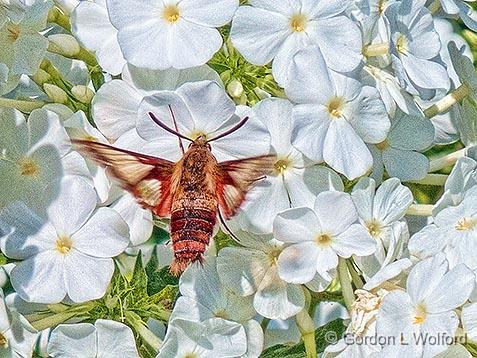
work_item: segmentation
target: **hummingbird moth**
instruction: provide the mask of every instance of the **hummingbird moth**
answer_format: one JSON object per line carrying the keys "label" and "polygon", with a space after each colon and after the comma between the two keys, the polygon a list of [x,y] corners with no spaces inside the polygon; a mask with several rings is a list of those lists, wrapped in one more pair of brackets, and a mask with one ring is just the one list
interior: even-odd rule
{"label": "hummingbird moth", "polygon": [[[179,143],[183,153],[182,158],[176,163],[157,157],[117,148],[113,146],[89,140],[72,140],[79,150],[105,168],[109,175],[117,179],[122,187],[133,195],[141,205],[160,217],[170,217],[170,233],[174,254],[174,258],[170,268],[171,273],[178,275],[192,262],[203,260],[203,255],[211,237],[218,217],[228,219],[235,215],[243,202],[247,193],[255,183],[265,177],[273,168],[275,161],[275,155],[265,155],[230,161],[218,162],[211,151],[210,142],[226,136],[242,127],[249,118],[245,118],[232,128],[211,139],[207,139],[204,134],[193,140],[162,123],[153,113],[149,112],[151,119],[166,131],[179,137]],[[180,139],[191,141],[188,149],[184,150]],[[171,107],[170,109],[175,126],[177,128]]]}

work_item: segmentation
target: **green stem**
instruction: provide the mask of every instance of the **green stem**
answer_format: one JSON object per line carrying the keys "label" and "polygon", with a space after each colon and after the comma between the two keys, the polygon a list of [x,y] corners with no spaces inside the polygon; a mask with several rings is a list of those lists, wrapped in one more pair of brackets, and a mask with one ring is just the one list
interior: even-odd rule
{"label": "green stem", "polygon": [[[63,323],[72,318],[76,316],[78,314],[75,312],[64,312],[60,313],[57,313],[41,319],[34,321],[30,322],[33,327],[39,331],[41,331],[47,328],[56,326],[59,324]],[[29,318],[27,315],[27,319]]]}
{"label": "green stem", "polygon": [[53,22],[57,24],[65,29],[69,32],[71,31],[71,26],[69,17],[65,14],[59,9],[59,8],[55,7],[49,12],[48,16],[48,20],[49,22]]}
{"label": "green stem", "polygon": [[409,181],[412,183],[424,185],[443,186],[444,186],[448,177],[448,175],[442,174],[428,174],[427,176],[420,180],[413,181]]}
{"label": "green stem", "polygon": [[352,282],[354,283],[355,287],[359,289],[363,287],[365,285],[364,284],[361,278],[355,268],[351,259],[347,259],[346,262],[347,266],[352,278]]}
{"label": "green stem", "polygon": [[310,316],[305,306],[305,308],[297,314],[295,319],[303,341],[305,346],[306,358],[317,358],[317,353],[315,337],[315,327],[313,319]]}
{"label": "green stem", "polygon": [[455,163],[458,159],[467,155],[467,148],[463,148],[454,152],[437,159],[431,160],[430,163],[429,172],[434,172],[455,164]]}
{"label": "green stem", "polygon": [[456,89],[452,91],[444,97],[428,108],[423,111],[425,116],[428,118],[431,118],[438,114],[446,111],[453,105],[459,102],[463,99],[468,96],[469,92],[469,88],[466,84],[462,84]]}
{"label": "green stem", "polygon": [[342,290],[344,301],[347,308],[348,312],[351,312],[352,305],[355,299],[351,282],[350,275],[347,268],[346,259],[339,257],[338,268],[338,275]]}
{"label": "green stem", "polygon": [[271,320],[267,318],[263,318],[262,322],[260,324],[263,331],[264,332],[265,332],[267,328],[270,321]]}
{"label": "green stem", "polygon": [[420,216],[432,216],[433,205],[427,204],[413,204],[407,209],[406,213],[407,215]]}

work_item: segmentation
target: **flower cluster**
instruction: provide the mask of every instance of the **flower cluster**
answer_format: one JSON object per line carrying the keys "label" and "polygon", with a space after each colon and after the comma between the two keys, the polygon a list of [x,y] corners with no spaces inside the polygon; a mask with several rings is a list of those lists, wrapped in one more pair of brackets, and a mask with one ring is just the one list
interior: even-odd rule
{"label": "flower cluster", "polygon": [[[298,354],[308,357],[469,357],[477,354],[477,77],[472,59],[477,53],[477,15],[473,1],[461,0],[240,0],[0,0],[0,357],[248,357],[280,357]],[[173,256],[168,218],[156,216],[113,178],[111,168],[101,167],[73,143],[84,140],[177,162],[187,149],[181,139],[151,121],[150,112],[166,127],[187,137],[212,139],[227,131],[231,133],[210,142],[212,155],[220,162],[270,154],[274,159],[272,170],[252,185],[235,217],[218,221],[203,262],[191,264],[179,278],[167,271]],[[129,164],[127,175],[140,176],[140,167]]]}

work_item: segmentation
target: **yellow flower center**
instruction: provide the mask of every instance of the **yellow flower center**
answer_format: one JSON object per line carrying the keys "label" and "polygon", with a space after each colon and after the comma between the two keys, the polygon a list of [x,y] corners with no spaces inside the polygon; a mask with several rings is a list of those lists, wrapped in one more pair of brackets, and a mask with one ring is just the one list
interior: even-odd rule
{"label": "yellow flower center", "polygon": [[418,304],[416,308],[414,317],[413,322],[413,324],[423,324],[427,316],[427,311],[426,307],[422,304]]}
{"label": "yellow flower center", "polygon": [[379,0],[378,3],[378,7],[377,5],[378,11],[378,12],[381,16],[383,14],[386,8],[386,6],[387,0]]}
{"label": "yellow flower center", "polygon": [[385,140],[381,142],[376,144],[376,148],[381,151],[385,150],[390,147],[389,142],[386,140]]}
{"label": "yellow flower center", "polygon": [[202,138],[207,139],[207,134],[206,134],[203,132],[198,130],[194,130],[193,133],[192,131],[188,137],[193,140],[195,140],[200,137],[204,137]]}
{"label": "yellow flower center", "polygon": [[372,237],[377,238],[381,233],[381,224],[374,220],[370,221],[372,222],[367,223],[367,227],[369,232]]}
{"label": "yellow flower center", "polygon": [[165,7],[163,13],[163,18],[170,23],[174,23],[178,21],[180,17],[180,13],[179,9],[177,5],[169,5]]}
{"label": "yellow flower center", "polygon": [[7,36],[8,38],[12,43],[16,41],[19,37],[21,32],[21,28],[18,25],[11,23],[6,26],[6,27],[8,34]]}
{"label": "yellow flower center", "polygon": [[300,13],[293,15],[290,19],[290,26],[293,32],[304,32],[306,28],[307,22],[307,17]]}
{"label": "yellow flower center", "polygon": [[465,217],[461,219],[460,219],[455,226],[455,229],[461,231],[469,231],[473,229],[477,224],[477,218]]}
{"label": "yellow flower center", "polygon": [[0,334],[0,347],[5,348],[5,349],[8,348],[9,344],[8,340],[1,332]]}
{"label": "yellow flower center", "polygon": [[182,357],[185,358],[200,358],[199,355],[193,352],[189,352],[191,353],[187,353]]}
{"label": "yellow flower center", "polygon": [[287,158],[283,158],[278,160],[274,163],[274,170],[275,174],[282,174],[290,167],[291,161]]}
{"label": "yellow flower center", "polygon": [[396,44],[396,51],[402,54],[406,54],[408,51],[408,41],[407,37],[403,34],[400,34],[397,39]]}
{"label": "yellow flower center", "polygon": [[327,107],[329,112],[332,117],[337,118],[341,117],[343,115],[343,111],[345,106],[345,102],[343,98],[341,97],[333,97],[328,103]]}
{"label": "yellow flower center", "polygon": [[330,235],[323,233],[316,237],[315,241],[317,245],[322,247],[329,246],[332,240]]}
{"label": "yellow flower center", "polygon": [[70,251],[73,245],[73,243],[71,239],[68,235],[59,235],[57,240],[56,241],[56,250],[62,254],[63,255],[67,255]]}
{"label": "yellow flower center", "polygon": [[281,252],[281,250],[277,248],[272,250],[268,253],[268,258],[270,265],[275,265],[277,262],[279,256]]}
{"label": "yellow flower center", "polygon": [[20,158],[19,164],[20,168],[20,172],[22,176],[27,176],[34,177],[39,175],[40,169],[37,163],[30,158],[26,157],[25,157],[21,159]]}

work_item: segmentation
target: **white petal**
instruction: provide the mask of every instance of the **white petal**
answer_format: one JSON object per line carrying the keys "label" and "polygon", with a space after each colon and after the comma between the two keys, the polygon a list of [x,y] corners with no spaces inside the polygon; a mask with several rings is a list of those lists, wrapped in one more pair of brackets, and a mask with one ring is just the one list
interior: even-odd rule
{"label": "white petal", "polygon": [[376,241],[371,237],[369,233],[362,225],[358,224],[353,224],[344,232],[332,240],[332,246],[339,256],[346,257],[346,258],[352,255],[362,256],[366,256],[372,254],[376,249]]}
{"label": "white petal", "polygon": [[316,235],[319,234],[321,228],[319,224],[319,221],[315,213],[311,209],[304,207],[296,208],[286,210],[278,214],[274,221],[273,230],[275,237],[282,242],[295,243],[305,242],[314,240]]}
{"label": "white petal", "polygon": [[288,24],[288,19],[283,15],[262,9],[249,6],[240,6],[236,12],[232,23],[231,34],[231,39],[233,44],[244,57],[250,62],[256,65],[264,65],[271,61],[278,51],[290,32]]}
{"label": "white petal", "polygon": [[361,138],[356,133],[349,123],[342,119],[336,119],[330,123],[324,144],[323,157],[326,163],[340,173],[344,174],[347,178],[351,180],[363,175],[371,169],[373,161],[371,154]]}
{"label": "white petal", "polygon": [[411,270],[407,280],[407,290],[412,302],[416,304],[427,298],[438,286],[440,283],[447,270],[448,265],[443,254],[438,254],[438,255],[420,262]]}
{"label": "white petal", "polygon": [[285,281],[291,283],[301,284],[309,282],[312,280],[316,273],[316,264],[318,257],[318,250],[315,243],[311,242],[302,242],[304,243],[295,244],[285,248],[280,254],[278,258],[278,270],[280,277]]}
{"label": "white petal", "polygon": [[463,325],[465,332],[469,335],[471,339],[475,339],[477,336],[477,303],[473,303],[466,305],[462,308],[462,312],[461,317]]}
{"label": "white petal", "polygon": [[464,304],[468,299],[474,287],[475,281],[475,274],[463,264],[460,264],[445,274],[442,278],[439,285],[426,297],[426,302],[429,313],[439,313],[452,310]]}
{"label": "white petal", "polygon": [[110,208],[103,207],[97,210],[83,227],[71,237],[74,247],[85,254],[95,257],[102,257],[106,258],[113,257],[124,251],[128,244],[129,232],[127,224],[116,211]]}
{"label": "white petal", "polygon": [[75,302],[83,302],[101,298],[105,293],[114,271],[114,264],[112,259],[93,258],[78,251],[73,249],[64,259],[64,280],[69,298]]}
{"label": "white petal", "polygon": [[96,340],[96,329],[91,323],[78,323],[76,324],[61,324],[56,327],[51,334],[48,345],[48,354],[54,357],[76,358],[80,355],[87,357],[95,357],[97,353]]}
{"label": "white petal", "polygon": [[115,140],[125,133],[129,130],[135,127],[137,118],[138,108],[143,96],[137,91],[125,82],[120,80],[113,80],[101,86],[92,101],[92,114],[96,124],[102,133],[110,139]]}
{"label": "white petal", "polygon": [[[452,337],[455,335],[459,322],[459,320],[456,313],[452,311],[448,312],[444,312],[440,314],[430,315],[425,321],[422,328],[422,333],[430,337]],[[442,341],[432,345],[428,344],[423,346],[423,357],[435,357],[439,353],[445,351],[448,347],[445,341],[443,343]]]}
{"label": "white petal", "polygon": [[337,235],[348,229],[351,224],[358,220],[358,216],[355,207],[350,195],[346,193],[334,191],[327,191],[319,194],[316,198],[314,206],[314,210],[321,225],[322,230],[333,235]]}
{"label": "white petal", "polygon": [[48,209],[49,218],[59,235],[63,234],[68,235],[74,234],[88,219],[95,208],[98,200],[95,190],[91,186],[84,178],[73,176],[64,178],[61,184],[60,196],[52,203]]}
{"label": "white petal", "polygon": [[104,355],[105,358],[109,356],[114,357],[114,356],[128,358],[135,358],[139,356],[136,348],[135,339],[131,328],[119,322],[108,320],[100,319],[95,322],[95,324],[97,335],[97,345],[98,355]]}
{"label": "white petal", "polygon": [[40,303],[57,303],[63,300],[66,293],[66,289],[64,281],[64,268],[63,257],[57,252],[50,250],[38,254],[31,258],[21,262],[12,270],[10,278],[12,285],[17,293],[26,301]]}
{"label": "white petal", "polygon": [[295,102],[302,103],[313,103],[326,105],[328,100],[335,94],[335,88],[329,73],[327,65],[319,48],[312,46],[304,49],[295,54],[290,64],[289,73],[290,82],[286,85],[286,92],[288,97]]}
{"label": "white petal", "polygon": [[180,10],[184,19],[203,26],[218,27],[223,26],[229,22],[234,14],[239,4],[239,0],[182,0],[180,3]]}
{"label": "white petal", "polygon": [[408,207],[412,204],[413,198],[411,191],[406,187],[402,185],[398,179],[394,178],[390,178],[382,183],[382,185],[377,190],[375,198],[375,205],[373,209],[374,217],[381,219],[385,225],[401,219],[404,215]]}

